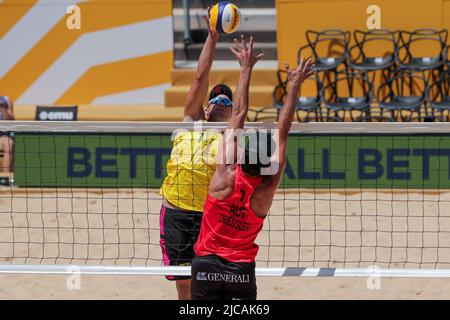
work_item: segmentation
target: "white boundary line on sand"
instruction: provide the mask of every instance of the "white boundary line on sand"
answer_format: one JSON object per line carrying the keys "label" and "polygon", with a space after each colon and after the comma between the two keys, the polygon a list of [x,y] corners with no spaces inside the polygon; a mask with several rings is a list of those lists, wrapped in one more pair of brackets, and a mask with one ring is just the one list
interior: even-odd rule
{"label": "white boundary line on sand", "polygon": [[[264,277],[359,277],[363,278],[367,277],[402,278],[450,278],[450,269],[375,269],[355,268],[351,269],[341,268],[295,268],[287,267],[285,268],[256,268],[256,275]],[[87,275],[138,275],[161,276],[167,275],[178,276],[185,276],[191,274],[191,267],[147,267],[125,266],[94,266],[62,265],[0,265],[0,274],[46,274],[59,275],[64,274],[68,275],[76,273]]]}

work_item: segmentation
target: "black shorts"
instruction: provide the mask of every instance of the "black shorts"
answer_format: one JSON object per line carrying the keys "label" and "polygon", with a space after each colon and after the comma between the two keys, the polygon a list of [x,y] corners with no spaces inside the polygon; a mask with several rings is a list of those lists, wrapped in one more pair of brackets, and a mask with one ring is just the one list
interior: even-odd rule
{"label": "black shorts", "polygon": [[256,300],[257,296],[257,290],[255,272],[255,263],[237,263],[229,262],[215,255],[202,257],[196,256],[192,263],[192,285],[191,294],[193,300]]}
{"label": "black shorts", "polygon": [[[163,262],[165,266],[190,266],[195,255],[194,252],[194,247],[199,235],[202,218],[202,212],[177,210],[162,206],[160,214],[160,242],[163,258]],[[169,280],[179,280],[190,279],[190,276],[165,276]]]}

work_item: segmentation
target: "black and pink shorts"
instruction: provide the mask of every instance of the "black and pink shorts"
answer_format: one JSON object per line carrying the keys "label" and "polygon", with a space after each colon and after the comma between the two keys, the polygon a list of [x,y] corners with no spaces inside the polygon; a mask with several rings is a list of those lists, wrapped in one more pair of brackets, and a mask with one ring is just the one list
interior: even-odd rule
{"label": "black and pink shorts", "polygon": [[[162,206],[160,213],[160,243],[162,251],[164,266],[190,266],[192,261],[195,256],[194,251],[194,247],[199,235],[202,218],[202,212],[177,210]],[[179,280],[190,279],[190,276],[165,276],[169,280]]]}

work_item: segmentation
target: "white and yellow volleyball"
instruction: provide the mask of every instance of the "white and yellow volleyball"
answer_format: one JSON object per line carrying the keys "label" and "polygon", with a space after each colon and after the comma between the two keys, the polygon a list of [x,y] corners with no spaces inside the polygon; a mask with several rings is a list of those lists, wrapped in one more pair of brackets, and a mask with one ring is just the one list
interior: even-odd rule
{"label": "white and yellow volleyball", "polygon": [[226,1],[217,3],[211,10],[210,15],[210,21],[211,27],[215,30],[220,33],[232,34],[238,29],[240,22],[240,12],[239,8],[235,5]]}

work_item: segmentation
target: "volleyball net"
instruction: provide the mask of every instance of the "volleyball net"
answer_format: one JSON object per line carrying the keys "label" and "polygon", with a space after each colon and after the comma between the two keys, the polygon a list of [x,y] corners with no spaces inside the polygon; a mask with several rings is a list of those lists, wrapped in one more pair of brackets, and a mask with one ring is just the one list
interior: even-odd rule
{"label": "volleyball net", "polygon": [[[258,239],[257,274],[269,276],[351,276],[450,277],[450,124],[440,123],[403,124],[395,123],[318,123],[314,124],[294,124],[289,139],[287,165],[284,177]],[[0,187],[0,273],[70,273],[75,265],[81,273],[100,274],[128,274],[181,275],[190,274],[190,267],[167,267],[163,265],[160,244],[160,211],[162,199],[158,192],[166,174],[166,165],[172,151],[172,134],[174,129],[197,130],[192,124],[178,123],[7,122],[0,122],[0,131],[14,133],[14,172],[7,174],[12,185]],[[202,127],[203,131],[224,129],[224,124],[209,124]],[[248,129],[274,128],[274,124],[248,124]]]}

